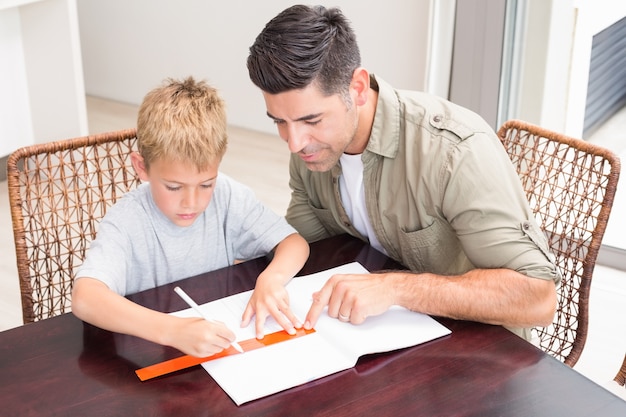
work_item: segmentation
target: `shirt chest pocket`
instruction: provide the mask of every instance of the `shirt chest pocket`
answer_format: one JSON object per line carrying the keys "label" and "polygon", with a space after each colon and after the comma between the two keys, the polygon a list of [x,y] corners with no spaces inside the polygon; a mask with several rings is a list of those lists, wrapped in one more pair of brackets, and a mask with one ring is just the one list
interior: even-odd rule
{"label": "shirt chest pocket", "polygon": [[[460,242],[448,224],[439,219],[435,219],[433,223],[424,229],[413,231],[398,230],[398,238],[402,263],[415,272],[429,272],[439,274],[455,274],[467,269],[469,262],[464,254]],[[460,267],[459,263],[461,259],[466,266]]]}

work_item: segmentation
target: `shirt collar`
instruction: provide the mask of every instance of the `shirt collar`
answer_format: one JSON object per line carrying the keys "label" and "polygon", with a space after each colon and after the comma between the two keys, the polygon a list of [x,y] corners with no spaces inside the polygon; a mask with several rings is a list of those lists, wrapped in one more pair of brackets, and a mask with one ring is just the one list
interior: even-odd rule
{"label": "shirt collar", "polygon": [[378,99],[372,129],[366,150],[378,154],[384,157],[393,158],[396,156],[399,148],[400,132],[400,105],[398,96],[395,90],[381,78],[371,74],[370,79],[371,88],[378,91]]}

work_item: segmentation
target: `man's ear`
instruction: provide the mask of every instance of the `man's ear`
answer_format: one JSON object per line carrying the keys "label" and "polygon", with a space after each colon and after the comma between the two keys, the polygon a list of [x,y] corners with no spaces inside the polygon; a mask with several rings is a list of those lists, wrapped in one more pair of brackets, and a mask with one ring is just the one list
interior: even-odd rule
{"label": "man's ear", "polygon": [[141,181],[148,181],[148,171],[143,158],[139,153],[134,151],[130,155],[132,165],[135,171],[139,177]]}
{"label": "man's ear", "polygon": [[358,67],[353,73],[352,80],[350,85],[350,89],[356,93],[354,101],[357,106],[360,106],[366,103],[368,98],[368,94],[370,87],[370,78],[369,73],[364,67]]}

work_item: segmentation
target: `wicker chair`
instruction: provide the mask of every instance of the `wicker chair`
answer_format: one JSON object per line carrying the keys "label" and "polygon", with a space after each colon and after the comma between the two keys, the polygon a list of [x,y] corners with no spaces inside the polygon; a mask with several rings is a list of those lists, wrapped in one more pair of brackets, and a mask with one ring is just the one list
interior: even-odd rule
{"label": "wicker chair", "polygon": [[511,120],[503,124],[497,133],[518,172],[531,207],[548,240],[563,278],[558,290],[558,307],[553,324],[544,328],[537,328],[540,348],[572,367],[578,361],[586,341],[588,325],[588,310],[590,286],[596,260],[609,217],[620,173],[620,162],[618,157],[610,151],[582,140],[569,137],[517,120]]}
{"label": "wicker chair", "polygon": [[613,380],[622,386],[625,386],[626,382],[626,354],[625,356],[620,369]]}
{"label": "wicker chair", "polygon": [[71,293],[74,270],[82,263],[86,251],[96,234],[99,222],[109,206],[125,193],[137,186],[140,182],[130,163],[129,153],[136,147],[136,129],[129,129],[115,132],[29,146],[19,149],[10,155],[7,162],[8,186],[22,304],[24,324],[58,315],[71,310]]}

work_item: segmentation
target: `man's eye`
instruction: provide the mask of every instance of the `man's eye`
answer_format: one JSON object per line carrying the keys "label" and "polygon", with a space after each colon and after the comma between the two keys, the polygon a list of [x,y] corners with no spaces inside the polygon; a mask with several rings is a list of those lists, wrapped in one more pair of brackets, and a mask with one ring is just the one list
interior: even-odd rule
{"label": "man's eye", "polygon": [[273,119],[273,123],[277,125],[280,125],[285,124],[285,121],[283,120]]}
{"label": "man's eye", "polygon": [[320,123],[321,121],[321,119],[313,121],[307,121],[306,124],[312,126],[314,126]]}

